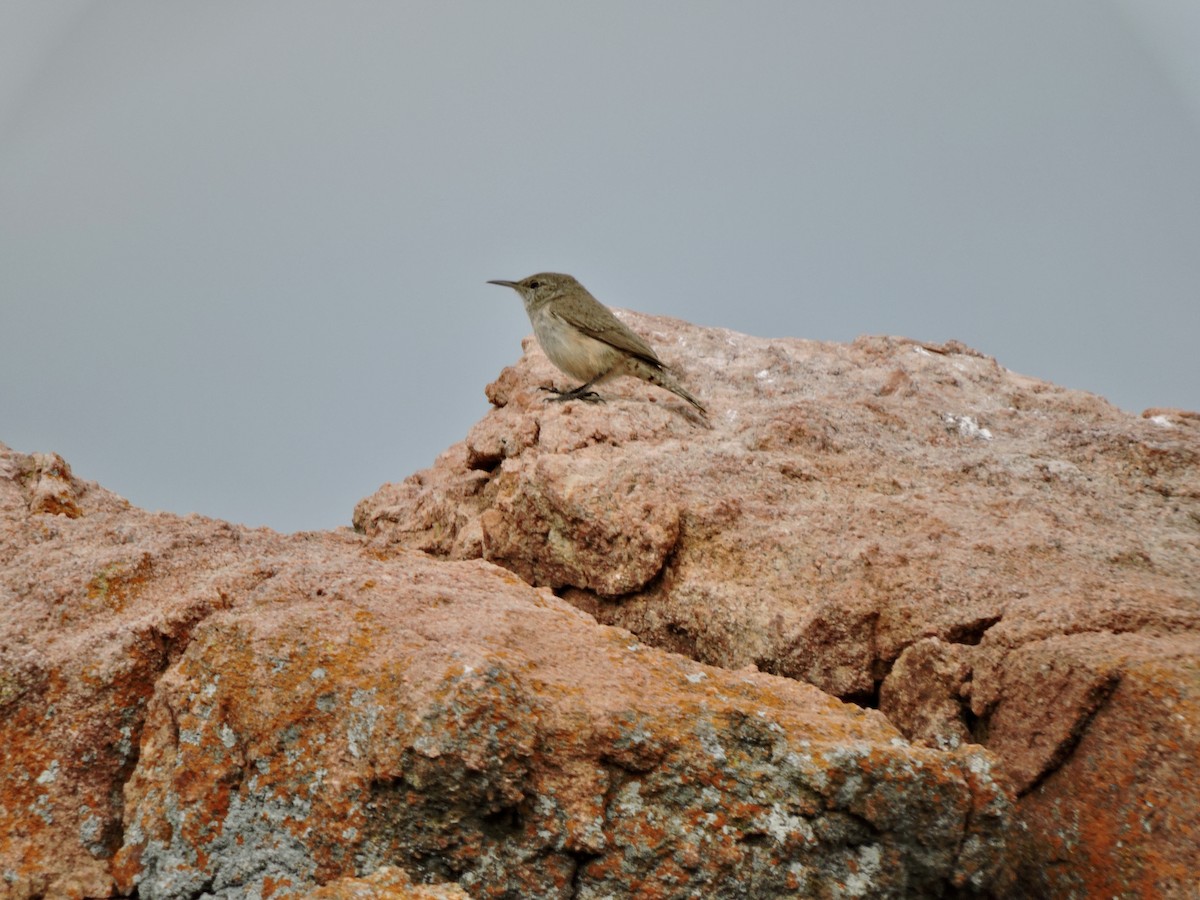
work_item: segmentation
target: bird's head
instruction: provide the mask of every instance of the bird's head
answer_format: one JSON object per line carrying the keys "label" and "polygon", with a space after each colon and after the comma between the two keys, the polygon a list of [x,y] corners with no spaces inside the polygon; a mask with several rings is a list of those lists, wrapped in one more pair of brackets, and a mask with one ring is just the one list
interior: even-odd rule
{"label": "bird's head", "polygon": [[521,296],[528,310],[534,310],[573,290],[581,289],[578,281],[570,275],[560,273],[544,272],[529,276],[519,281],[492,280],[487,283],[512,288]]}

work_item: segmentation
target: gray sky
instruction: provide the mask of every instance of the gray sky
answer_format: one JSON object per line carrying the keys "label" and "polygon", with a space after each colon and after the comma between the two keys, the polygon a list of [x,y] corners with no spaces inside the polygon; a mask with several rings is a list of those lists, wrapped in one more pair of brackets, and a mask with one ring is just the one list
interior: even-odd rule
{"label": "gray sky", "polygon": [[1200,406],[1200,8],[1193,0],[1004,0],[1000,2],[629,2],[583,3],[219,2],[179,4],[109,0],[0,0],[0,440],[21,451],[60,451],[77,470],[143,506],[292,530],[346,524],[358,498],[427,465],[487,410],[482,388],[516,357],[529,326],[516,294],[483,283],[549,269],[572,272],[604,302],[754,334],[845,341],[864,333],[965,341],[1017,371],[1098,393],[1132,412],[1151,406]]}

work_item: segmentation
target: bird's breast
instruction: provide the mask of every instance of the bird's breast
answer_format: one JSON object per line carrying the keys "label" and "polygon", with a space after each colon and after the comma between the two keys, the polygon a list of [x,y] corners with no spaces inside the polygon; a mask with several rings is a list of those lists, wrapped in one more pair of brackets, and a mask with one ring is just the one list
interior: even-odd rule
{"label": "bird's breast", "polygon": [[573,377],[586,382],[610,370],[619,359],[621,354],[608,344],[586,335],[576,327],[549,310],[541,309],[530,316],[536,338],[549,359],[560,369]]}

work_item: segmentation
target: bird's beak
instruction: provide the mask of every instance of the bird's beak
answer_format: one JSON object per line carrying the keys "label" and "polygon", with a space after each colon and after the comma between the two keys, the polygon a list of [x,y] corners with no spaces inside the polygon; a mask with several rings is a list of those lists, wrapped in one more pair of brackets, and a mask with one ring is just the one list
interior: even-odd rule
{"label": "bird's beak", "polygon": [[517,282],[505,280],[489,280],[487,283],[517,289]]}

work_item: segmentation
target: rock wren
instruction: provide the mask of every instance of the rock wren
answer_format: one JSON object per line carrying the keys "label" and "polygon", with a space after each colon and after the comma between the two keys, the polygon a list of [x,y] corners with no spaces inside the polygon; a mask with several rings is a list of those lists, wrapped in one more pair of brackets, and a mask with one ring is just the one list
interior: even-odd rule
{"label": "rock wren", "polygon": [[570,391],[547,388],[558,396],[548,399],[562,401],[574,399],[597,403],[603,399],[590,388],[612,377],[630,375],[673,392],[706,416],[706,408],[680,384],[646,341],[617,319],[610,310],[599,302],[573,276],[557,273],[539,273],[518,281],[494,280],[487,283],[513,288],[521,296],[538,342],[548,357],[561,371],[585,383]]}

